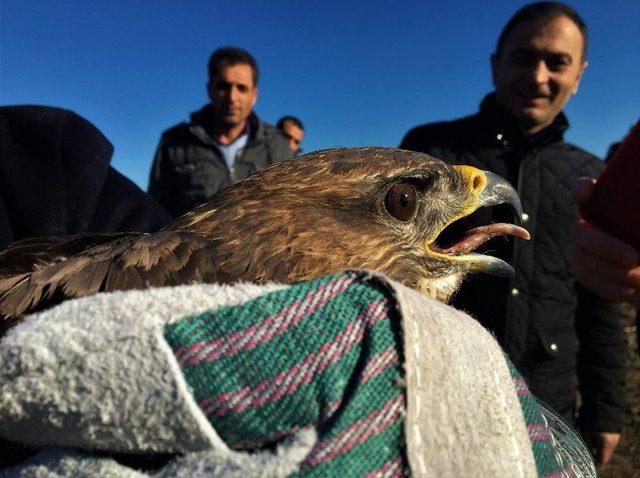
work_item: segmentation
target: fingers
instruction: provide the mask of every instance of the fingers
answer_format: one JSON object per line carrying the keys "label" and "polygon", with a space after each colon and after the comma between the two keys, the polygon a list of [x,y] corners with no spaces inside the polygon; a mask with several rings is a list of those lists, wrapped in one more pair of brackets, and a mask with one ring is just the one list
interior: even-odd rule
{"label": "fingers", "polygon": [[613,264],[602,261],[596,256],[592,256],[590,259],[583,261],[577,260],[574,264],[574,271],[580,283],[588,289],[609,300],[630,303],[636,307],[640,307],[640,295],[638,291],[638,280],[636,276],[631,276],[628,270],[622,269]]}
{"label": "fingers", "polygon": [[[573,261],[574,271],[578,279],[584,286],[605,298],[616,301],[627,302],[640,308],[640,293],[636,292],[640,289],[640,253],[632,246],[598,229],[581,218],[575,229],[573,253]],[[575,200],[579,205],[584,203],[592,193],[596,180],[592,178],[582,178],[572,185],[572,193]]]}
{"label": "fingers", "polygon": [[601,258],[625,268],[634,268],[638,263],[640,256],[636,249],[622,241],[596,228],[585,221],[580,220],[576,229],[575,240],[575,245],[579,248]]}
{"label": "fingers", "polygon": [[624,286],[633,290],[640,286],[640,281],[637,276],[640,268],[640,266],[634,267],[629,265],[611,261],[609,258],[594,254],[589,250],[577,246],[574,250],[574,267],[576,272],[586,271],[601,276],[603,280],[615,282],[622,286]]}
{"label": "fingers", "polygon": [[620,433],[583,431],[583,436],[595,460],[597,467],[600,467],[610,461],[621,437]]}
{"label": "fingers", "polygon": [[596,293],[600,296],[607,299],[618,302],[627,302],[636,306],[640,305],[640,297],[636,296],[634,288],[603,276],[600,270],[594,272],[583,266],[575,265],[575,273],[582,285]]}
{"label": "fingers", "polygon": [[574,200],[580,205],[584,203],[592,193],[594,184],[597,181],[593,178],[584,177],[579,179],[572,185],[571,190]]}
{"label": "fingers", "polygon": [[598,435],[601,435],[600,446],[598,453],[598,455],[600,466],[604,465],[609,462],[613,455],[614,451],[618,444],[620,439],[621,435],[617,433],[609,433],[603,432]]}
{"label": "fingers", "polygon": [[573,249],[573,265],[576,276],[583,285],[606,299],[630,303],[636,306],[640,306],[640,295],[636,292],[640,285],[640,254],[634,248],[619,240],[595,228],[584,221],[580,221],[576,229],[575,242]]}

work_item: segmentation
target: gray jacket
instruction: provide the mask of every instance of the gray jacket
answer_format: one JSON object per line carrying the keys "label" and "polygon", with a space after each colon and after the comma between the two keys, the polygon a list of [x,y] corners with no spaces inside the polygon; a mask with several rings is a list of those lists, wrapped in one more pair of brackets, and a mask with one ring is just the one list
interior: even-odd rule
{"label": "gray jacket", "polygon": [[256,171],[291,157],[291,152],[284,136],[272,126],[262,122],[253,112],[249,118],[250,134],[246,147],[241,150],[234,164],[233,173],[229,168],[214,141],[209,134],[212,122],[212,111],[209,104],[191,114],[191,122],[177,125],[167,130],[162,135],[156,153],[150,176],[148,191],[172,216],[177,217],[207,200],[216,193]]}

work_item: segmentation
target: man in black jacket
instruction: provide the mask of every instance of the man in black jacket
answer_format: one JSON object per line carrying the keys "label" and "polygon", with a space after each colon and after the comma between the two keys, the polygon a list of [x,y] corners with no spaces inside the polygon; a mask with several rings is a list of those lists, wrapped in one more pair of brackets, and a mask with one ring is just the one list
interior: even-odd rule
{"label": "man in black jacket", "polygon": [[[577,220],[577,210],[570,192],[571,184],[580,176],[597,176],[603,167],[596,157],[562,140],[569,123],[561,110],[577,89],[586,65],[587,27],[571,7],[556,2],[542,2],[525,6],[512,17],[501,33],[491,62],[495,92],[484,99],[478,114],[455,121],[420,126],[409,131],[402,142],[401,148],[426,152],[451,163],[468,164],[500,174],[516,185],[524,206],[526,226],[533,236],[527,244],[507,241],[491,244],[494,254],[513,263],[517,274],[512,280],[479,276],[469,279],[454,300],[454,305],[468,311],[493,332],[528,381],[532,391],[570,420],[576,417],[576,374],[579,382],[582,402],[576,420],[600,464],[608,461],[620,437],[624,415],[624,341],[618,307],[580,287],[570,267],[572,233]],[[499,219],[506,211],[485,211],[471,220],[485,223]]]}
{"label": "man in black jacket", "polygon": [[164,132],[160,140],[152,167],[148,189],[150,194],[174,216],[178,216],[204,202],[220,190],[258,170],[292,157],[286,138],[272,126],[262,122],[252,110],[257,99],[259,71],[254,58],[244,50],[236,48],[222,48],[213,52],[208,64],[209,80],[207,86],[210,103],[192,114],[190,122],[177,125]]}
{"label": "man in black jacket", "polygon": [[14,241],[37,236],[68,235],[89,232],[137,231],[144,232],[156,231],[170,220],[168,214],[150,197],[109,165],[113,149],[109,141],[90,123],[71,111],[43,106],[0,106],[0,251]]}

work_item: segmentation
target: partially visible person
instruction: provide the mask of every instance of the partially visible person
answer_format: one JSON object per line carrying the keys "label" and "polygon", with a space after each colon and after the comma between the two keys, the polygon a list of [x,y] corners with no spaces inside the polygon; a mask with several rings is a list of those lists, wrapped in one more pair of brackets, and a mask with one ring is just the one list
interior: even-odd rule
{"label": "partially visible person", "polygon": [[620,142],[616,142],[611,144],[609,148],[605,157],[605,163],[609,163],[608,162],[615,154],[619,148],[622,144],[621,140]]}
{"label": "partially visible person", "polygon": [[301,143],[303,139],[305,132],[303,124],[297,117],[291,116],[285,116],[280,118],[276,124],[276,128],[282,132],[287,138],[289,142],[289,146],[293,154],[297,156],[302,153]]}
{"label": "partially visible person", "polygon": [[640,297],[636,291],[640,285],[640,258],[638,248],[640,248],[640,217],[637,213],[639,197],[637,185],[640,175],[640,121],[629,130],[623,141],[612,144],[606,159],[608,165],[597,184],[595,178],[582,178],[573,185],[573,195],[581,210],[581,216],[576,231],[576,239],[574,247],[574,265],[579,280],[587,287],[615,300],[640,305]]}
{"label": "partially visible person", "polygon": [[[640,129],[632,129],[624,142],[620,141],[611,145],[607,154],[606,163],[616,155],[615,162],[609,166],[607,184],[600,192],[600,199],[596,199],[596,207],[600,212],[593,216],[586,215],[591,219],[599,218],[603,213],[611,228],[614,223],[621,228],[619,238],[613,232],[609,234],[581,217],[576,229],[573,256],[574,267],[578,279],[585,287],[611,300],[628,303],[637,308],[636,321],[637,343],[640,344],[640,252],[634,239],[637,235],[638,223],[637,207],[634,198],[637,182],[639,137],[632,135],[640,133]],[[573,194],[577,204],[589,208],[589,214],[594,214],[593,205],[588,202],[594,191],[595,178],[581,178],[573,187]],[[604,207],[598,207],[601,201],[605,201]]]}
{"label": "partially visible person", "polygon": [[[614,142],[609,147],[607,153],[605,157],[605,163],[608,163],[609,161],[615,154],[623,143],[624,139],[623,140]],[[625,137],[626,138],[628,134],[630,134],[633,128],[633,125],[632,127],[629,131]]]}
{"label": "partially visible person", "polygon": [[[625,340],[621,325],[619,304],[609,302],[580,286],[570,266],[572,237],[578,214],[570,193],[570,184],[581,176],[598,176],[603,165],[596,157],[564,141],[563,136],[569,125],[562,110],[572,95],[576,94],[587,63],[587,27],[571,6],[554,2],[540,2],[527,5],[514,14],[500,34],[491,62],[495,91],[483,99],[478,114],[453,121],[420,126],[409,131],[401,143],[401,148],[425,152],[453,164],[468,164],[497,173],[516,185],[524,206],[526,226],[532,236],[531,242],[514,244],[511,240],[490,243],[491,251],[499,257],[512,263],[517,275],[511,279],[478,276],[469,278],[452,304],[470,313],[491,330],[526,379],[533,393],[580,427],[599,465],[610,459],[619,440],[625,417]],[[464,229],[494,221],[501,223],[510,212],[498,208],[467,220]],[[577,410],[576,382],[580,385],[581,403]]]}
{"label": "partially visible person", "polygon": [[171,219],[158,203],[109,165],[113,147],[97,128],[86,120],[69,110],[36,105],[0,106],[0,251],[16,240],[40,236],[67,235],[89,232],[112,232],[125,231],[152,232],[158,230]]}
{"label": "partially visible person", "polygon": [[[573,250],[573,260],[574,268],[577,278],[584,286],[602,296],[611,300],[630,303],[636,307],[640,307],[640,252],[630,245],[603,231],[581,218],[576,226]],[[582,178],[573,185],[572,191],[574,198],[578,204],[584,203],[591,193],[596,179]]]}
{"label": "partially visible person", "polygon": [[192,113],[189,122],[179,124],[167,130],[162,134],[151,170],[148,191],[174,217],[179,216],[205,201],[224,188],[258,170],[291,157],[291,152],[284,136],[273,127],[261,121],[253,111],[258,95],[259,68],[255,60],[246,50],[228,47],[215,50],[209,59],[207,91],[210,103]]}

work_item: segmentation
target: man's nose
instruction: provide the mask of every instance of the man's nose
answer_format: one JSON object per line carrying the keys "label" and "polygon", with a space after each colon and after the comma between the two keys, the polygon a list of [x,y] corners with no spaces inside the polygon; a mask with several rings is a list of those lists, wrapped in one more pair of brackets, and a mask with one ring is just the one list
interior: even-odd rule
{"label": "man's nose", "polygon": [[544,84],[548,82],[550,74],[549,70],[546,64],[543,60],[539,60],[541,61],[536,62],[533,67],[532,76],[536,84]]}
{"label": "man's nose", "polygon": [[230,101],[234,102],[238,101],[240,92],[239,91],[237,87],[233,86],[230,89],[229,93],[229,97]]}

